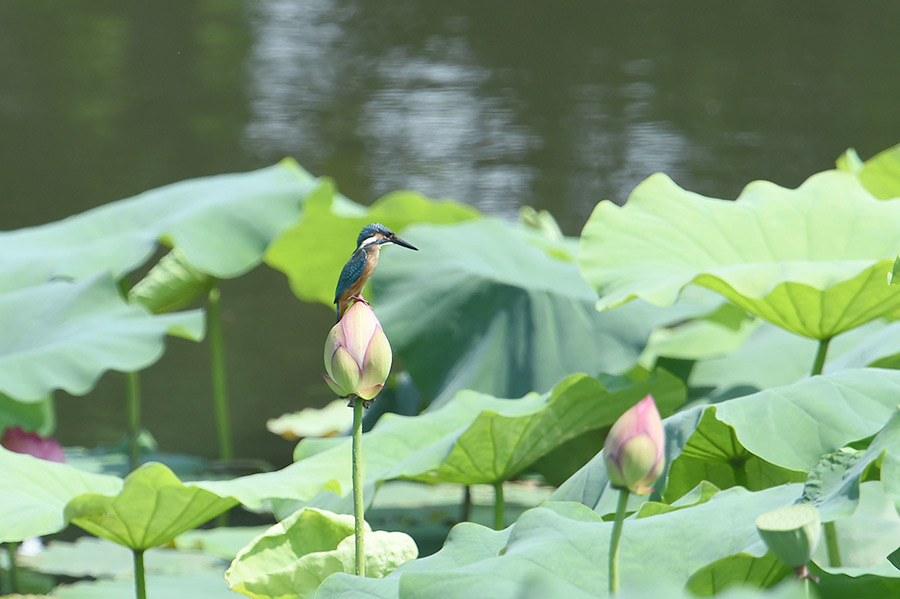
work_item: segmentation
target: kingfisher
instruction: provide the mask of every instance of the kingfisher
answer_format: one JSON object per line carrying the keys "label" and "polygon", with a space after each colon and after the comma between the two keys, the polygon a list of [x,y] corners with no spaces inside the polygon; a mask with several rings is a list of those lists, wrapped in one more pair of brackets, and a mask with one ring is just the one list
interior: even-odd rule
{"label": "kingfisher", "polygon": [[386,245],[395,244],[417,251],[419,249],[396,236],[389,228],[379,223],[373,223],[364,227],[358,237],[356,249],[343,268],[337,285],[334,302],[337,306],[337,321],[339,321],[350,304],[352,300],[366,302],[362,295],[362,290],[374,272],[378,262],[381,247]]}

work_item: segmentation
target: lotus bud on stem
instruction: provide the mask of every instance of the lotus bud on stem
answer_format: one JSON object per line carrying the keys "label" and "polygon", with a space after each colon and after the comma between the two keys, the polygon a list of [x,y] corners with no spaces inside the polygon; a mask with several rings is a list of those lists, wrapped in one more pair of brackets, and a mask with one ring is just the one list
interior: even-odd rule
{"label": "lotus bud on stem", "polygon": [[648,395],[623,414],[612,426],[604,444],[604,461],[612,487],[620,490],[609,549],[609,596],[617,596],[619,588],[618,551],[624,523],[625,514],[630,493],[645,495],[652,492],[652,486],[661,475],[665,466],[665,434],[660,416],[652,396]]}
{"label": "lotus bud on stem", "polygon": [[357,301],[346,311],[341,319],[330,331],[326,340],[324,354],[325,369],[324,378],[329,387],[342,398],[347,398],[354,411],[352,434],[352,479],[355,525],[356,571],[357,576],[365,576],[364,523],[362,441],[362,429],[363,411],[382,389],[391,368],[392,354],[389,343],[378,320],[370,306],[366,303]]}

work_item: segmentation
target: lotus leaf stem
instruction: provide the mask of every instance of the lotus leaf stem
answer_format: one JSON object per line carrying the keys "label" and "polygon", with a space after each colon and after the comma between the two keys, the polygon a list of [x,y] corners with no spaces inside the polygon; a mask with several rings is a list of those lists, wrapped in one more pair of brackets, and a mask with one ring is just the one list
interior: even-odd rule
{"label": "lotus leaf stem", "polygon": [[141,405],[139,375],[137,372],[126,373],[127,385],[127,408],[128,428],[129,464],[130,470],[134,470],[138,467],[140,460],[140,453],[139,440],[141,428]]}
{"label": "lotus leaf stem", "polygon": [[503,487],[503,481],[494,483],[495,493],[494,516],[494,530],[501,530],[504,526],[504,509],[505,505]]}
{"label": "lotus leaf stem", "polygon": [[217,286],[213,286],[208,295],[208,322],[211,358],[212,377],[218,439],[221,459],[227,461],[232,460],[234,455],[231,432],[227,393],[226,368],[220,309],[220,300],[221,292]]}
{"label": "lotus leaf stem", "polygon": [[630,491],[625,488],[620,488],[612,533],[610,538],[609,557],[609,593],[610,597],[618,596],[619,586],[618,551],[623,529],[626,509]]}
{"label": "lotus leaf stem", "polygon": [[146,590],[144,568],[144,549],[133,549],[135,585],[137,599],[146,599]]}
{"label": "lotus leaf stem", "polygon": [[14,542],[9,542],[5,544],[9,555],[9,571],[10,589],[12,595],[20,592],[18,566],[16,560],[16,555],[18,543]]}
{"label": "lotus leaf stem", "polygon": [[[830,567],[841,567],[841,562],[839,544],[835,523],[832,521],[825,523],[824,527],[827,553]],[[823,369],[830,341],[830,337],[819,341],[818,347],[813,366],[811,372],[811,376],[821,375]]]}
{"label": "lotus leaf stem", "polygon": [[364,526],[365,522],[364,516],[362,462],[361,454],[363,417],[364,401],[357,397],[352,398],[354,413],[353,419],[352,448],[352,477],[355,526],[356,572],[358,576],[365,577]]}

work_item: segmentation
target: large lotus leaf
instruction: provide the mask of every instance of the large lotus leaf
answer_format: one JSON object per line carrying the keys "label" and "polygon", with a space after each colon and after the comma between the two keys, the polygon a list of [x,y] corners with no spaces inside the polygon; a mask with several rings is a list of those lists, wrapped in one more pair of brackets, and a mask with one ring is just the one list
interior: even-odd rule
{"label": "large lotus leaf", "polygon": [[629,370],[636,362],[652,329],[661,323],[684,318],[683,307],[670,312],[640,302],[609,313],[598,313],[594,306],[596,297],[580,277],[575,263],[559,258],[530,242],[534,232],[490,218],[448,226],[413,225],[403,235],[421,250],[384,263],[373,280],[374,306],[395,351],[401,357],[417,388],[430,400],[439,396],[438,405],[463,388],[505,397],[516,397],[531,391],[545,392],[563,377],[574,372],[619,373]]}
{"label": "large lotus leaf", "polygon": [[64,464],[56,463],[9,451],[0,447],[0,502],[0,542],[20,541],[26,538],[54,533],[65,527],[64,508],[72,498],[89,492],[108,494],[118,493],[122,486],[122,480],[117,477],[83,472]]}
{"label": "large lotus leaf", "polygon": [[[585,375],[574,375],[562,381],[551,391],[542,395],[532,394],[516,400],[500,399],[470,391],[461,392],[443,407],[414,417],[386,415],[361,439],[365,466],[365,498],[369,503],[379,482],[400,478],[425,480],[429,482],[492,483],[509,479],[542,455],[569,439],[586,431],[610,425],[618,416],[648,393],[654,394],[663,413],[670,412],[684,401],[683,389],[673,376],[662,372],[655,377],[610,391],[599,381]],[[342,497],[340,502],[327,504],[332,511],[348,510],[350,506],[350,438],[339,439],[305,439],[299,443],[295,452],[295,463],[277,472],[253,475],[232,481],[214,481],[195,483],[222,496],[233,496],[252,509],[271,497],[307,502],[324,490]]]}
{"label": "large lotus leaf", "polygon": [[851,172],[857,175],[864,186],[872,195],[880,199],[890,199],[900,197],[900,144],[881,152],[863,163],[852,148],[837,160],[837,165],[839,169]]}
{"label": "large lotus leaf", "polygon": [[[213,571],[203,571],[178,574],[147,574],[145,579],[146,583],[147,596],[153,598],[234,599],[236,595],[229,590],[221,572]],[[120,599],[134,597],[136,587],[132,577],[111,579],[107,578],[94,581],[82,581],[67,585],[62,585],[53,590],[53,599]]]}
{"label": "large lotus leaf", "polygon": [[678,457],[670,466],[669,481],[664,494],[666,500],[671,501],[685,494],[703,481],[708,481],[721,488],[739,485],[750,490],[758,490],[790,482],[800,482],[806,480],[805,472],[794,472],[774,465],[746,450],[739,442],[733,429],[715,418],[715,408],[710,408],[705,411],[697,428],[691,436]]}
{"label": "large lotus leaf", "polygon": [[153,313],[165,313],[181,309],[187,306],[197,297],[208,292],[216,284],[214,278],[198,269],[188,262],[180,248],[174,248],[160,259],[150,270],[129,292],[129,301],[140,303]]}
{"label": "large lotus leaf", "polygon": [[[815,467],[823,455],[836,451],[851,442],[876,435],[894,414],[900,392],[900,372],[870,368],[844,371],[831,375],[813,377],[794,384],[724,401],[711,407],[686,410],[664,420],[667,442],[668,481],[665,486],[667,498],[671,500],[689,491],[701,481],[712,478],[719,486],[727,486],[730,480],[739,485],[761,486],[792,480]],[[604,515],[615,509],[615,493],[611,493],[602,456],[598,455],[558,489],[551,499],[581,502]],[[890,495],[900,497],[900,464],[900,453],[895,460],[893,452],[889,450],[882,469],[890,469],[891,475],[882,473]],[[883,449],[893,448],[894,424],[885,428]],[[877,458],[880,445],[875,446],[871,459]],[[686,455],[682,452],[688,444],[693,449]],[[729,458],[738,458],[733,464]]]}
{"label": "large lotus leaf", "polygon": [[767,390],[723,402],[715,406],[716,418],[733,428],[741,445],[755,455],[771,463],[791,470],[807,472],[817,464],[821,456],[839,449],[848,443],[875,435],[895,413],[900,395],[900,372],[870,368],[847,370],[828,375],[809,378],[788,386]]}
{"label": "large lotus leaf", "polygon": [[270,526],[261,526],[245,527],[229,526],[210,529],[197,529],[183,533],[174,539],[173,545],[180,550],[186,550],[199,551],[212,556],[218,557],[229,562],[236,556],[238,552],[254,539],[268,530]]}
{"label": "large lotus leaf", "polygon": [[[713,357],[697,362],[692,370],[688,381],[690,386],[715,388],[725,390],[737,387],[751,387],[759,390],[788,385],[808,376],[812,368],[818,345],[816,341],[802,337],[759,320],[743,346],[728,355]],[[837,337],[829,344],[824,372],[835,372],[843,369],[865,367],[876,361],[900,352],[900,337],[896,334],[900,323],[886,325],[884,321],[876,320],[857,327]],[[677,349],[669,343],[665,356],[679,358]]]}
{"label": "large lotus leaf", "polygon": [[[287,599],[311,597],[325,578],[337,572],[351,573],[355,571],[354,517],[313,509],[303,509],[296,512],[255,539],[239,553],[226,573],[226,579],[233,590],[256,599]],[[416,558],[418,551],[412,538],[401,532],[372,531],[366,523],[365,549],[366,577],[383,578],[403,563]]]}
{"label": "large lotus leaf", "polygon": [[740,585],[750,586],[758,588],[769,588],[781,580],[791,575],[792,570],[772,554],[768,553],[762,557],[758,557],[746,554],[733,555],[716,561],[702,568],[693,574],[687,584],[687,589],[696,595],[702,597],[710,597],[722,593],[725,589]]}
{"label": "large lotus leaf", "polygon": [[857,509],[850,517],[835,521],[835,525],[842,566],[833,568],[828,566],[829,561],[827,548],[824,540],[820,542],[812,558],[818,566],[829,573],[856,576],[871,574],[898,579],[900,584],[900,572],[889,563],[887,556],[897,548],[897,541],[900,537],[900,519],[893,499],[885,495],[880,481],[869,481],[861,484],[859,490],[859,503]]}
{"label": "large lotus leaf", "polygon": [[878,201],[865,190],[853,174],[829,170],[811,177],[794,191],[761,181],[749,184],[735,202],[713,199],[684,191],[663,175],[654,175],[637,187],[624,207],[601,201],[584,228],[579,259],[583,276],[601,296],[598,307],[611,307],[638,297],[659,305],[672,305],[683,288],[693,283],[713,289],[739,306],[779,326],[808,337],[826,339],[879,317],[900,316],[900,297],[883,283],[898,248],[896,232],[900,226],[900,203]]}
{"label": "large lotus leaf", "polygon": [[221,278],[229,278],[242,274],[261,262],[263,253],[273,239],[286,227],[299,218],[303,200],[320,182],[289,159],[277,165],[248,173],[231,174],[187,180],[143,193],[134,197],[105,205],[54,223],[0,233],[0,255],[4,256],[0,272],[0,288],[9,290],[41,283],[55,277],[80,278],[102,269],[109,270],[117,277],[134,269],[150,257],[160,239],[182,250],[187,260],[202,271]]}
{"label": "large lotus leaf", "polygon": [[222,497],[196,486],[186,486],[164,465],[157,463],[147,463],[128,475],[120,492],[114,495],[89,493],[76,497],[69,502],[65,509],[66,519],[95,535],[134,549],[141,550],[167,543],[183,532],[194,528],[236,505],[237,501],[229,497]]}
{"label": "large lotus leaf", "polygon": [[[401,191],[386,195],[367,208],[335,195],[333,188],[324,187],[318,192],[310,196],[305,204],[303,219],[275,241],[266,253],[265,262],[288,276],[291,288],[299,299],[333,305],[336,283],[342,268],[355,249],[357,237],[364,226],[378,221],[397,232],[410,223],[419,222],[450,223],[478,217],[479,211],[458,202],[431,200],[415,192]],[[391,255],[408,252],[403,249],[391,249],[381,258],[384,263],[405,259],[409,256]]]}
{"label": "large lotus leaf", "polygon": [[134,371],[147,367],[162,356],[166,332],[198,339],[202,338],[204,327],[203,315],[199,310],[153,317],[142,307],[129,304],[122,299],[110,274],[100,274],[78,282],[56,281],[0,294],[0,391],[22,401],[39,401],[58,388],[76,395],[87,393],[105,370]]}
{"label": "large lotus leaf", "polygon": [[803,499],[818,505],[820,518],[824,522],[843,519],[851,515],[857,507],[861,479],[872,464],[883,458],[881,474],[885,491],[896,500],[900,501],[900,492],[892,465],[900,459],[900,411],[895,410],[889,421],[871,442],[864,452],[845,447],[834,453],[825,455],[811,472],[804,488]]}
{"label": "large lotus leaf", "polygon": [[42,436],[50,436],[54,430],[56,423],[55,411],[52,396],[48,396],[37,401],[27,402],[17,401],[4,394],[0,394],[0,431],[16,426],[20,427],[27,431],[34,432]]}
{"label": "large lotus leaf", "polygon": [[[441,597],[447,599],[467,597],[476,592],[479,596],[510,597],[526,596],[530,587],[568,589],[567,597],[602,597],[607,585],[607,553],[612,525],[586,507],[572,503],[549,503],[526,512],[508,529],[506,542],[500,551],[492,550],[500,537],[482,536],[491,549],[475,549],[481,536],[477,527],[467,526],[465,538],[459,539],[452,533],[443,549],[433,556],[405,564],[383,580],[356,581],[338,573],[320,586],[318,598],[355,596],[349,590],[354,590],[358,597]],[[644,518],[626,520],[620,546],[620,568],[622,589],[626,589],[657,580],[683,585],[695,571],[714,561],[739,552],[762,556],[765,549],[757,534],[754,521],[759,514],[790,503],[800,491],[799,485],[789,485],[754,493],[738,488],[723,491],[711,500],[695,507]],[[461,543],[475,554],[461,559],[456,543]]]}
{"label": "large lotus leaf", "polygon": [[[37,571],[74,577],[98,577],[127,576],[133,572],[134,565],[132,552],[125,547],[106,540],[86,536],[78,539],[73,543],[56,541],[52,541],[41,551],[34,555],[25,555],[20,558],[19,565]],[[146,551],[144,555],[145,572],[152,574],[162,573],[171,574],[209,570],[221,571],[226,563],[217,557],[194,551],[179,551],[155,548]]]}

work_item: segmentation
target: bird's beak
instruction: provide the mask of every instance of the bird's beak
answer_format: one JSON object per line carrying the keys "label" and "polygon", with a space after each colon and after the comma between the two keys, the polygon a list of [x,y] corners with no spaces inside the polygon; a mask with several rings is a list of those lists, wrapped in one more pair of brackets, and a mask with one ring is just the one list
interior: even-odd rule
{"label": "bird's beak", "polygon": [[413,250],[418,251],[418,248],[407,242],[395,236],[392,240],[393,243]]}

